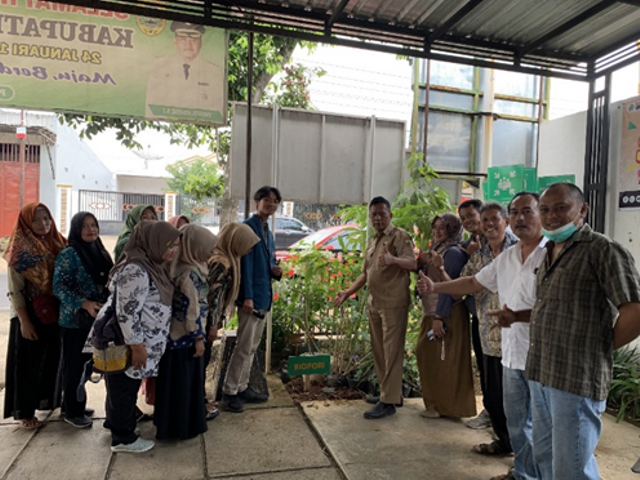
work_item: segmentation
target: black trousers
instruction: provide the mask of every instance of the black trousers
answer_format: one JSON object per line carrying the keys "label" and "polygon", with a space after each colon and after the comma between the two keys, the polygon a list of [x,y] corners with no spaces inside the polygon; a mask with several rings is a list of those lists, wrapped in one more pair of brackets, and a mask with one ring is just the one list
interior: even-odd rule
{"label": "black trousers", "polygon": [[112,446],[123,444],[129,444],[135,442],[138,437],[135,433],[136,423],[136,416],[135,409],[138,393],[141,383],[141,379],[133,379],[129,377],[123,372],[117,373],[106,374],[105,377],[107,392],[106,405],[106,423],[111,430],[112,440]]}
{"label": "black trousers", "polygon": [[31,320],[38,336],[38,340],[32,341],[22,337],[19,319],[15,317],[11,319],[10,332],[8,340],[6,368],[6,384],[4,414],[5,418],[12,416],[17,420],[24,419],[31,419],[35,414],[35,410],[53,410],[59,406],[60,392],[60,351],[61,343],[58,323],[46,325],[41,324],[34,316],[30,315]]}
{"label": "black trousers", "polygon": [[79,401],[77,393],[84,367],[85,362],[91,359],[91,354],[82,353],[89,331],[90,330],[61,327],[62,349],[62,376],[63,404],[67,417],[80,417],[84,415],[86,404],[86,395],[84,401]]}
{"label": "black trousers", "polygon": [[489,414],[493,429],[497,437],[498,444],[501,450],[505,452],[510,452],[512,451],[503,404],[502,370],[501,357],[497,357],[484,355],[485,378],[484,401],[485,408]]}
{"label": "black trousers", "polygon": [[485,401],[486,395],[485,386],[486,382],[485,377],[485,367],[483,357],[484,357],[479,332],[479,321],[477,316],[472,315],[472,323],[471,327],[472,337],[472,345],[480,378],[480,384],[483,397],[483,405],[486,410],[487,406]]}

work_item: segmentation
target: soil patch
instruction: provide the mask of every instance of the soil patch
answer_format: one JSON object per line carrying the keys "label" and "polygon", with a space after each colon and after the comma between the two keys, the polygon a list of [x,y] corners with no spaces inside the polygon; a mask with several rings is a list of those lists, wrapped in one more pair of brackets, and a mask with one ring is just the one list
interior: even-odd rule
{"label": "soil patch", "polygon": [[365,398],[366,394],[358,390],[353,390],[346,387],[329,387],[322,382],[312,381],[310,391],[304,392],[304,383],[302,377],[296,377],[286,384],[285,387],[296,405],[302,402],[324,400],[356,400]]}

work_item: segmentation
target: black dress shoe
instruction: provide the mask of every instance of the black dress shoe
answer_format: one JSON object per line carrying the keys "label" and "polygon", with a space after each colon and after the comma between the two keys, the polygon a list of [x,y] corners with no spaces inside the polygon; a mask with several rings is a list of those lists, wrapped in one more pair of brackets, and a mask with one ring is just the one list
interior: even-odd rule
{"label": "black dress shoe", "polygon": [[[366,402],[372,404],[377,404],[379,401],[379,396],[367,396],[365,399]],[[402,407],[403,405],[403,397],[401,397],[401,399],[400,403],[396,404],[395,403],[395,407]]]}
{"label": "black dress shoe", "polygon": [[92,417],[95,412],[95,410],[91,408],[85,408],[84,413],[87,417]]}
{"label": "black dress shoe", "polygon": [[364,413],[364,418],[369,419],[377,419],[392,415],[396,413],[396,409],[394,405],[390,404],[386,404],[379,401],[373,408],[369,410]]}
{"label": "black dress shoe", "polygon": [[243,391],[238,393],[238,397],[243,401],[247,403],[262,403],[267,402],[269,397],[268,394],[263,393],[259,393],[249,387],[248,387]]}
{"label": "black dress shoe", "polygon": [[222,407],[227,411],[236,413],[240,413],[244,411],[244,407],[243,403],[237,395],[230,395],[224,394],[223,397]]}

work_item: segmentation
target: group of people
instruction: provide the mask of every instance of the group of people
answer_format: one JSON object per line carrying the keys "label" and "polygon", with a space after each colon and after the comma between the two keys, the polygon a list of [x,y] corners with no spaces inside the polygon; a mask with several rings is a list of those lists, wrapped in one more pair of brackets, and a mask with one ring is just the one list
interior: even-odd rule
{"label": "group of people", "polygon": [[[640,336],[640,278],[632,256],[622,245],[592,230],[584,221],[588,208],[581,190],[573,184],[560,183],[549,186],[541,195],[531,192],[516,193],[506,209],[499,203],[471,200],[459,205],[459,217],[450,213],[436,216],[432,222],[432,248],[415,258],[409,234],[393,225],[389,202],[380,196],[371,200],[368,215],[376,232],[368,244],[362,275],[346,290],[338,294],[333,304],[338,306],[363,286],[369,285],[369,323],[375,367],[380,384],[380,396],[366,398],[376,406],[365,412],[365,418],[375,419],[393,415],[401,405],[402,356],[410,297],[410,273],[418,271],[416,287],[424,309],[416,349],[426,418],[469,417],[476,415],[470,353],[473,346],[480,369],[484,406],[497,440],[471,447],[476,454],[492,456],[514,455],[514,467],[493,479],[600,479],[594,453],[601,431],[601,418],[611,382],[612,352]],[[483,414],[468,422],[473,427],[483,424]],[[463,228],[472,235],[463,242]]]}
{"label": "group of people", "polygon": [[160,222],[153,206],[143,204],[131,209],[116,244],[113,259],[102,243],[98,219],[89,212],[78,212],[72,219],[67,240],[58,231],[48,208],[42,203],[31,203],[22,209],[4,256],[8,264],[8,294],[11,305],[11,322],[7,366],[4,418],[13,416],[22,428],[33,429],[41,426],[35,411],[60,408],[65,422],[77,428],[91,427],[93,410],[88,408],[83,382],[91,368],[93,327],[96,318],[114,311],[131,359],[125,371],[106,373],[106,419],[103,426],[111,431],[113,452],[141,453],[153,448],[154,442],[140,437],[136,424],[143,414],[136,404],[141,388],[148,403],[154,406],[153,418],[157,440],[191,438],[207,430],[207,422],[220,413],[205,397],[205,369],[210,359],[212,342],[237,305],[239,310],[237,339],[223,383],[224,405],[228,411],[243,412],[245,402],[267,402],[268,392],[255,391],[248,386],[251,366],[262,335],[264,319],[271,306],[271,279],[279,279],[282,273],[275,261],[274,239],[266,224],[282,199],[279,190],[266,186],[255,192],[256,214],[244,223],[226,223],[217,236],[183,216]]}
{"label": "group of people", "polygon": [[[410,235],[392,224],[391,203],[379,196],[369,203],[369,216],[375,232],[366,249],[362,274],[333,300],[336,308],[365,285],[369,288],[368,313],[375,370],[380,384],[380,395],[366,400],[375,405],[363,414],[369,420],[393,415],[403,403],[401,388],[407,315],[411,304],[411,272],[418,272],[416,287],[424,312],[416,349],[426,418],[476,416],[470,351],[473,345],[480,372],[484,406],[497,440],[471,448],[479,455],[515,455],[513,468],[495,479],[599,479],[594,453],[601,430],[601,417],[611,381],[612,352],[640,335],[640,278],[630,253],[616,242],[591,230],[584,222],[588,207],[579,188],[570,184],[554,184],[541,195],[524,191],[514,196],[506,210],[500,203],[463,202],[457,215],[447,212],[432,219],[432,248],[416,257]],[[106,374],[107,401],[105,427],[111,430],[113,452],[144,452],[155,444],[138,436],[136,402],[142,384],[148,402],[153,404],[158,439],[186,439],[208,430],[206,422],[219,414],[206,398],[204,380],[212,343],[228,314],[238,307],[237,341],[223,383],[223,405],[229,412],[243,412],[245,402],[265,402],[269,393],[249,388],[249,373],[272,301],[271,282],[282,277],[268,223],[282,199],[278,189],[266,186],[254,193],[256,213],[243,224],[225,224],[218,236],[180,216],[161,223],[151,205],[136,206],[129,214],[115,248],[115,265],[100,239],[99,221],[88,211],[74,215],[67,240],[57,230],[48,207],[38,202],[23,207],[5,254],[12,311],[7,360],[5,417],[12,416],[26,429],[40,426],[34,411],[63,407],[64,421],[78,428],[92,425],[81,380],[89,354],[92,321],[113,307],[130,353],[130,366],[123,372]],[[472,236],[463,242],[465,228]]]}

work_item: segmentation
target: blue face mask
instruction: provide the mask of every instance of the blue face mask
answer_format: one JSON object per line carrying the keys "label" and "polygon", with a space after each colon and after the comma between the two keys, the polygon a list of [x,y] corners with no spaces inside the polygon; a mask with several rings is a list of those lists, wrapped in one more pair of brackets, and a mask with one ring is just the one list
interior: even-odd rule
{"label": "blue face mask", "polygon": [[570,238],[579,228],[572,222],[571,222],[557,229],[549,231],[543,228],[543,235],[552,241],[556,243],[560,243],[564,242]]}

